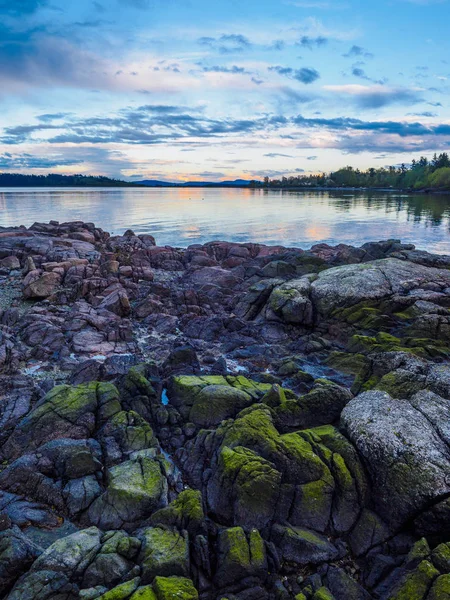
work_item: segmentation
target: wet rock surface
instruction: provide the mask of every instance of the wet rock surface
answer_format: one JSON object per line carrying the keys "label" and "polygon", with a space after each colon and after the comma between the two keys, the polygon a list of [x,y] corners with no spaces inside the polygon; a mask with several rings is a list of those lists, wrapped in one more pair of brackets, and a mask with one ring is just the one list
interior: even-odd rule
{"label": "wet rock surface", "polygon": [[316,245],[308,251],[249,243],[213,242],[184,249],[158,246],[152,236],[127,233],[113,237],[89,222],[53,223],[0,230],[0,598],[7,600],[175,600],[436,600],[450,597],[450,275],[448,257],[429,254],[393,239],[360,247]]}

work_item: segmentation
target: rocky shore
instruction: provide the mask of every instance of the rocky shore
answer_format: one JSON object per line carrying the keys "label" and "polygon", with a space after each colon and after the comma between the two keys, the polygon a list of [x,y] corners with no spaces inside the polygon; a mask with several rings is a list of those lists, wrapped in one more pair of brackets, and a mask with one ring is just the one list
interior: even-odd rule
{"label": "rocky shore", "polygon": [[113,237],[89,222],[55,223],[0,229],[0,599],[10,600],[450,600],[450,256],[433,255],[396,240],[368,243],[361,247],[317,245],[307,251],[248,243],[213,242],[184,249],[157,246],[152,236],[132,233]]}

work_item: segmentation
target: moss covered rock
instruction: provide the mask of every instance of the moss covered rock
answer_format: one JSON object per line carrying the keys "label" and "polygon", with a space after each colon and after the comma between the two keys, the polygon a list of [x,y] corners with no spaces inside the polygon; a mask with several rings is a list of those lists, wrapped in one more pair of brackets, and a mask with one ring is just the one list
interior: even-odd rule
{"label": "moss covered rock", "polygon": [[140,578],[136,578],[115,587],[99,597],[99,600],[125,600],[129,599],[139,586]]}
{"label": "moss covered rock", "polygon": [[212,385],[202,388],[196,396],[189,415],[189,421],[201,427],[210,427],[218,424],[224,419],[235,416],[241,410],[251,405],[253,401],[251,396],[242,390],[234,388],[229,385]]}
{"label": "moss covered rock", "polygon": [[82,439],[92,437],[97,427],[102,425],[121,410],[118,391],[112,384],[106,383],[91,382],[77,386],[60,385],[52,389],[18,425],[1,450],[2,454],[5,458],[12,459],[27,451],[33,450],[45,442],[62,438]]}
{"label": "moss covered rock", "polygon": [[231,584],[234,584],[247,577],[254,576],[264,578],[267,570],[267,564],[265,546],[260,534],[257,529],[252,529],[247,536],[242,527],[236,527],[221,531],[218,540],[218,567],[215,578],[220,587],[224,587]]}
{"label": "moss covered rock", "polygon": [[435,580],[429,593],[426,600],[450,600],[450,575],[442,575]]}
{"label": "moss covered rock", "polygon": [[434,565],[443,573],[450,573],[450,543],[441,543],[432,551],[431,558]]}
{"label": "moss covered rock", "polygon": [[190,579],[179,577],[156,577],[153,584],[153,588],[156,594],[157,600],[198,600],[198,593]]}
{"label": "moss covered rock", "polygon": [[163,473],[160,461],[142,457],[133,460],[127,461],[109,469],[107,476],[107,487],[106,492],[96,499],[89,509],[88,514],[89,520],[103,529],[118,529],[129,526],[150,515],[156,510],[167,505],[167,481]]}
{"label": "moss covered rock", "polygon": [[226,446],[220,452],[217,469],[206,490],[207,502],[210,509],[222,522],[232,524],[241,524],[246,527],[263,527],[273,519],[275,513],[281,476],[271,463],[250,449],[238,446],[232,449]]}
{"label": "moss covered rock", "polygon": [[187,530],[189,534],[196,536],[200,531],[204,522],[204,513],[201,493],[196,490],[187,489],[181,492],[177,497],[170,505],[155,512],[150,519],[152,525],[174,527],[180,530]]}
{"label": "moss covered rock", "polygon": [[396,588],[389,597],[389,600],[425,600],[430,589],[435,579],[439,576],[439,572],[435,568],[429,561],[422,561],[415,570],[410,573],[398,584]]}
{"label": "moss covered rock", "polygon": [[283,526],[277,524],[272,527],[271,534],[271,540],[279,550],[282,556],[284,561],[299,565],[318,564],[334,560],[338,555],[338,551],[334,545],[324,536],[310,530],[291,526]]}
{"label": "moss covered rock", "polygon": [[183,576],[189,575],[189,549],[188,536],[174,530],[152,527],[144,530],[142,534],[142,546],[139,558],[142,570],[142,583],[151,583],[156,575],[166,577],[170,575]]}

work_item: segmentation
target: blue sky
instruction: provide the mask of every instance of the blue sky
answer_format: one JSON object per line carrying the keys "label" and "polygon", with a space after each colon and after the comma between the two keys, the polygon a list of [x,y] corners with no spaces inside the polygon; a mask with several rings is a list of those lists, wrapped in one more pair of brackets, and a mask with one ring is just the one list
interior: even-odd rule
{"label": "blue sky", "polygon": [[79,0],[75,3],[59,0],[0,0],[0,171],[103,174],[128,179],[152,178],[169,180],[256,178],[332,170],[350,164],[363,168],[409,162],[412,158],[450,149],[450,0],[379,0],[375,3],[352,0],[107,0]]}

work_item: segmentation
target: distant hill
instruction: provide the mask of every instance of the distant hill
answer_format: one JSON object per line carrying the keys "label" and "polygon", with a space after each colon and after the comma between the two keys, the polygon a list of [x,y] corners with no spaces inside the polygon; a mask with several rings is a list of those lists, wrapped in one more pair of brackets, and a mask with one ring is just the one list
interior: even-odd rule
{"label": "distant hill", "polygon": [[176,183],[158,180],[151,179],[147,180],[142,180],[137,182],[133,182],[139,185],[150,187],[178,187],[181,185]]}
{"label": "distant hill", "polygon": [[180,183],[153,179],[149,179],[133,182],[129,182],[110,178],[102,176],[78,175],[62,175],[58,174],[38,175],[26,175],[14,173],[0,173],[0,187],[144,187],[241,187],[250,185],[250,181],[239,179],[232,181],[211,182],[203,181],[196,181]]}
{"label": "distant hill", "polygon": [[210,182],[206,181],[194,181],[179,183],[170,182],[158,180],[142,180],[134,183],[150,187],[225,187],[241,187],[250,185],[250,180],[237,179],[233,181]]}
{"label": "distant hill", "polygon": [[67,175],[54,174],[42,175],[27,175],[11,173],[0,173],[0,187],[142,187],[137,183],[132,183],[101,176]]}

